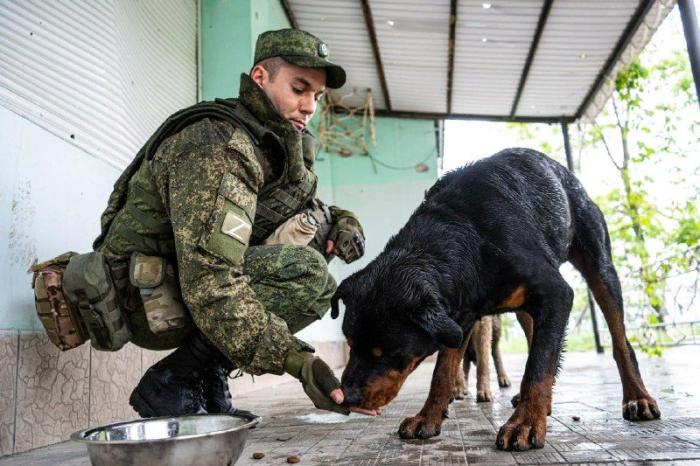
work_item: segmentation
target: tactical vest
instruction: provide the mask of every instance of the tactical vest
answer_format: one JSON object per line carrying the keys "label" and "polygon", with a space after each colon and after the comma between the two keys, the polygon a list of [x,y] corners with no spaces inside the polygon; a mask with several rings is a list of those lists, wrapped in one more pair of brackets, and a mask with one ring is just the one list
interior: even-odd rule
{"label": "tactical vest", "polygon": [[[207,118],[226,121],[243,130],[250,138],[258,159],[262,157],[261,148],[272,154],[279,154],[284,162],[280,177],[264,186],[258,192],[256,213],[251,238],[251,245],[259,244],[286,220],[297,213],[314,198],[318,179],[312,170],[314,156],[313,137],[297,133],[298,141],[285,141],[259,123],[236,99],[217,99],[212,102],[202,102],[177,112],[165,121],[147,142],[116,182],[107,207],[101,218],[101,233],[92,246],[96,250],[102,245],[108,232],[113,229],[112,233],[125,237],[145,253],[167,255],[174,253],[172,238],[172,232],[162,218],[153,218],[152,212],[163,212],[164,208],[154,184],[146,180],[142,183],[132,183],[132,188],[140,189],[139,198],[145,208],[141,210],[136,206],[129,204],[131,216],[150,230],[157,229],[164,230],[162,239],[145,238],[137,232],[140,228],[121,224],[113,225],[114,220],[121,209],[125,208],[130,182],[145,162],[151,160],[159,146],[165,139],[197,121]],[[123,277],[114,277],[119,281]]]}

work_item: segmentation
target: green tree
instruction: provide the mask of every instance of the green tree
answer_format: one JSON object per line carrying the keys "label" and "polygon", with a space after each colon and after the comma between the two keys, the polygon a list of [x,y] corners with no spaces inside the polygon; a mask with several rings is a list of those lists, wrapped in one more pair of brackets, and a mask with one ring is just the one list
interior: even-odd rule
{"label": "green tree", "polygon": [[[587,131],[587,144],[593,147],[602,146],[618,176],[619,184],[597,200],[606,215],[613,240],[618,247],[617,264],[626,269],[639,283],[648,304],[655,312],[647,314],[649,323],[663,322],[665,314],[664,287],[669,273],[687,270],[690,264],[681,252],[698,244],[700,232],[697,215],[698,185],[689,184],[691,189],[674,193],[664,190],[666,200],[649,192],[653,188],[660,192],[658,177],[666,178],[663,182],[678,186],[687,185],[688,178],[682,171],[688,164],[688,155],[693,150],[678,138],[678,133],[683,131],[694,136],[693,141],[697,143],[697,117],[684,121],[683,116],[697,109],[687,58],[679,50],[647,66],[636,60],[618,73],[615,80],[615,89],[604,112]],[[667,175],[659,172],[671,168]],[[664,260],[663,256],[670,256],[670,260]]]}
{"label": "green tree", "polygon": [[[700,253],[700,160],[695,153],[699,143],[700,114],[686,51],[682,49],[669,50],[668,42],[654,40],[640,57],[617,74],[612,95],[602,112],[593,123],[578,123],[570,128],[575,169],[590,173],[593,163],[596,176],[610,181],[594,198],[605,214],[612,240],[615,259],[626,293],[625,298],[632,313],[650,323],[662,322],[666,314],[665,289],[668,278],[694,271],[697,286],[698,257]],[[528,145],[553,155],[561,162],[563,151],[561,131],[558,125],[510,125]],[[671,19],[670,27],[680,28],[679,24]]]}

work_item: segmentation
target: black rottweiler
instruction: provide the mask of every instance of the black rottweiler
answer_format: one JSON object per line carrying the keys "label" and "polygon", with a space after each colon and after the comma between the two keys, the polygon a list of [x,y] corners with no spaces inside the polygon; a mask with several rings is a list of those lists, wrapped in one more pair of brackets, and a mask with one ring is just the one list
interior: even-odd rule
{"label": "black rottweiler", "polygon": [[350,346],[350,358],[341,380],[347,404],[372,410],[385,405],[395,397],[405,379],[425,357],[439,350],[428,399],[419,413],[402,421],[398,431],[402,438],[426,438],[438,435],[450,401],[454,380],[464,353],[463,337],[481,316],[515,310],[528,312],[534,321],[534,335],[520,391],[520,401],[510,419],[500,429],[496,442],[499,449],[525,450],[544,446],[547,414],[574,293],[558,270],[563,261],[570,261],[585,278],[603,312],[612,336],[613,351],[623,386],[623,418],[631,420],[643,420],[661,417],[656,401],[648,394],[640,375],[634,352],[625,335],[621,288],[611,257],[609,237],[603,215],[571,172],[543,154],[533,150],[517,148],[505,150],[445,175],[427,192],[424,200],[398,234],[391,238],[382,253],[365,268],[342,281],[332,301],[332,315],[337,318],[339,299],[347,306],[342,329]]}

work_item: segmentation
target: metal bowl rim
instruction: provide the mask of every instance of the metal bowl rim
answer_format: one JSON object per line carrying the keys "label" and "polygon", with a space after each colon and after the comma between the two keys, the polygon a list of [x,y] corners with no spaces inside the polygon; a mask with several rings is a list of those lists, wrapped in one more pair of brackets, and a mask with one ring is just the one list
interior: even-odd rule
{"label": "metal bowl rim", "polygon": [[87,445],[112,445],[127,444],[132,445],[159,442],[168,442],[206,437],[253,428],[262,421],[262,417],[255,415],[229,414],[215,414],[214,416],[232,417],[241,418],[248,421],[247,423],[230,428],[203,433],[157,439],[131,440],[93,440],[85,438],[87,434],[97,430],[101,430],[131,424],[138,422],[145,422],[169,420],[178,420],[184,418],[193,418],[211,416],[213,414],[194,414],[185,416],[167,416],[141,419],[137,421],[125,421],[102,426],[92,427],[73,433],[70,438],[73,441],[81,442]]}

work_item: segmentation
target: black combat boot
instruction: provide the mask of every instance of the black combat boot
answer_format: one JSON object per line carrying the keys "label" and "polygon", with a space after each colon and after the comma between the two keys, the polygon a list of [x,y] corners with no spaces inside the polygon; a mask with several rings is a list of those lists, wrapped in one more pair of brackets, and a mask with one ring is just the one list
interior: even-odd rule
{"label": "black combat boot", "polygon": [[220,364],[222,356],[218,349],[208,342],[204,336],[198,331],[194,331],[175,351],[148,369],[130,396],[129,403],[142,417],[172,416],[207,413],[205,401],[203,397],[203,386],[202,381],[204,374]]}
{"label": "black combat boot", "polygon": [[232,398],[229,390],[228,379],[229,375],[233,369],[227,365],[218,365],[205,372],[202,379],[203,389],[203,395],[205,402],[205,406],[208,413],[227,414],[233,414],[239,411],[232,406]]}

